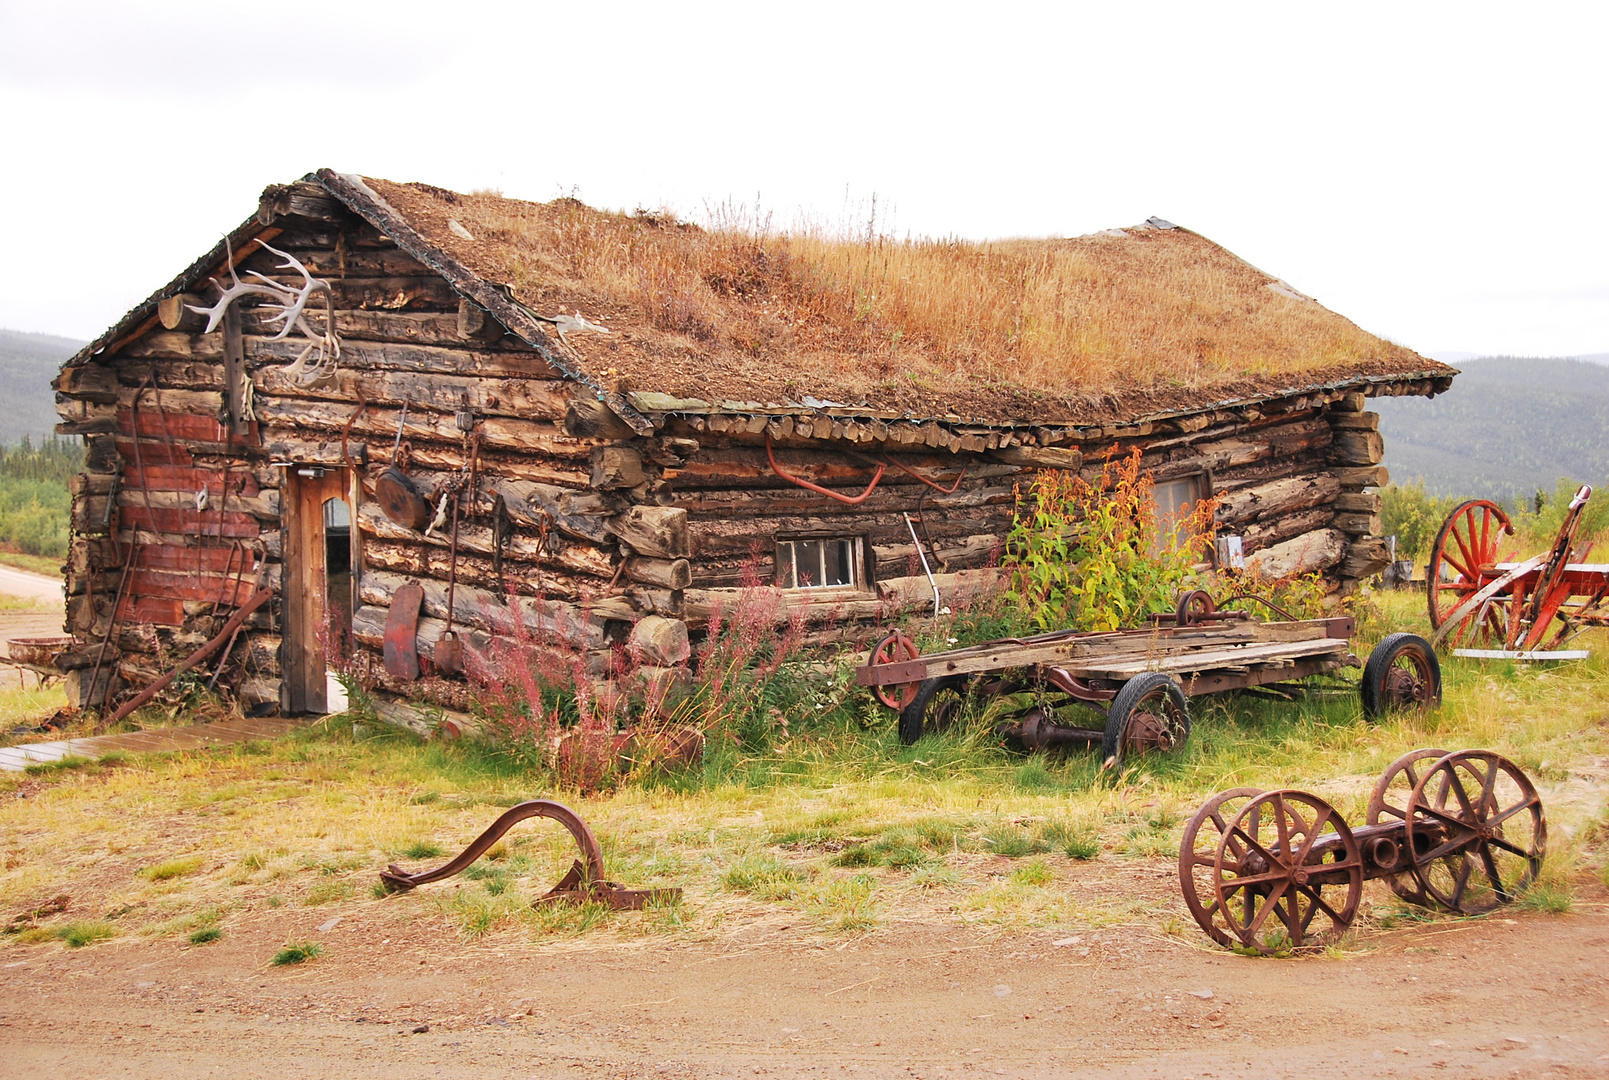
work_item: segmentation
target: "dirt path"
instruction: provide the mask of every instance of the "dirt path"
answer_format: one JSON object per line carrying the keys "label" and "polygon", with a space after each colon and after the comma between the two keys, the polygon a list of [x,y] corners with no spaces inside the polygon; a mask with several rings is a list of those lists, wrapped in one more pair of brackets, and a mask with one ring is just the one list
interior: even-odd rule
{"label": "dirt path", "polygon": [[[532,944],[511,935],[466,945],[444,926],[430,898],[417,895],[347,905],[336,922],[330,909],[277,909],[247,916],[212,946],[116,941],[73,951],[53,946],[0,947],[0,1076],[161,1075],[172,1080],[213,1076],[818,1076],[1203,1077],[1458,1076],[1603,1076],[1609,1073],[1609,919],[1598,896],[1587,913],[1440,923],[1366,935],[1363,952],[1343,959],[1256,960],[1205,948],[1191,926],[1182,942],[1142,928],[987,935],[978,930],[907,924],[851,941],[806,937],[779,916],[730,929],[716,942],[687,945],[650,937],[622,945]],[[325,956],[299,967],[270,967],[267,958],[287,939],[319,939]]]}

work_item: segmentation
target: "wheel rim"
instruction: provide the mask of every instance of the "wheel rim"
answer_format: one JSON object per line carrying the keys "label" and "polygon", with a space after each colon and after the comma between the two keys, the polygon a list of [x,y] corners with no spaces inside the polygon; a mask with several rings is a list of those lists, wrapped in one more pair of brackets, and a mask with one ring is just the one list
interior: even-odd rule
{"label": "wheel rim", "polygon": [[1435,676],[1429,656],[1417,645],[1410,643],[1401,648],[1392,658],[1390,665],[1383,674],[1380,705],[1385,710],[1415,707],[1426,708],[1436,703]]}
{"label": "wheel rim", "polygon": [[1545,852],[1546,826],[1540,799],[1528,777],[1513,763],[1491,751],[1469,751],[1443,756],[1414,786],[1405,820],[1408,849],[1415,856],[1414,871],[1425,893],[1441,907],[1467,915],[1483,914],[1515,899],[1538,875]]}
{"label": "wheel rim", "polygon": [[[1363,868],[1357,845],[1345,823],[1328,804],[1314,795],[1294,791],[1274,791],[1250,800],[1220,839],[1214,858],[1214,900],[1226,919],[1228,930],[1245,946],[1266,954],[1312,950],[1338,939],[1350,925],[1362,895]],[[1328,825],[1333,828],[1341,844],[1322,857],[1314,857],[1312,849]]]}
{"label": "wheel rim", "polygon": [[[1411,751],[1401,756],[1385,770],[1373,791],[1368,805],[1366,821],[1370,825],[1406,820],[1414,789],[1433,761],[1447,755],[1442,749],[1423,748]],[[1397,861],[1404,868],[1385,875],[1388,886],[1402,901],[1430,908],[1435,904],[1425,890],[1413,868],[1413,858]]]}
{"label": "wheel rim", "polygon": [[[1264,793],[1259,789],[1243,787],[1217,794],[1202,805],[1186,825],[1181,842],[1179,869],[1181,889],[1187,906],[1200,927],[1212,940],[1225,947],[1233,947],[1238,940],[1231,932],[1231,923],[1217,897],[1215,868],[1218,849],[1230,827],[1248,801]],[[1231,847],[1237,857],[1243,853],[1243,847],[1237,839]]]}
{"label": "wheel rim", "polygon": [[[1482,574],[1482,569],[1501,561],[1498,549],[1500,536],[1513,534],[1513,528],[1506,514],[1495,504],[1485,500],[1472,500],[1457,507],[1438,531],[1427,569],[1428,613],[1432,627],[1438,629],[1456,606],[1491,580],[1491,574]],[[1472,643],[1505,640],[1511,601],[1507,595],[1498,595],[1464,617],[1450,636],[1455,647],[1467,636]]]}
{"label": "wheel rim", "polygon": [[1123,736],[1124,756],[1154,751],[1169,751],[1182,744],[1188,738],[1188,721],[1185,713],[1166,686],[1159,686],[1136,702],[1130,714]]}
{"label": "wheel rim", "polygon": [[[919,657],[919,650],[913,641],[901,631],[896,630],[883,638],[875,645],[868,659],[868,665],[877,666],[914,660]],[[898,712],[914,701],[920,687],[920,680],[908,683],[872,686],[873,697],[883,706]]]}

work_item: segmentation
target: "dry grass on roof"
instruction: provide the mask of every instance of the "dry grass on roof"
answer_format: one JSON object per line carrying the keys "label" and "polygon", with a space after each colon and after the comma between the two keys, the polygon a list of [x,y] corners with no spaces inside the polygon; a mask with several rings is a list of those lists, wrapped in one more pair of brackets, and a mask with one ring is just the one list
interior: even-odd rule
{"label": "dry grass on roof", "polygon": [[[819,231],[774,232],[735,222],[704,230],[661,215],[604,213],[567,198],[544,204],[377,181],[373,185],[427,236],[484,277],[509,284],[524,303],[545,314],[577,309],[615,333],[577,341],[595,376],[620,379],[630,388],[694,397],[785,401],[804,397],[968,416],[1075,419],[1101,412],[1188,406],[1208,397],[1264,392],[1348,374],[1401,374],[1440,367],[1365,331],[1311,300],[1270,286],[1275,280],[1189,230],[1142,228],[1069,240],[845,239]],[[449,218],[469,230],[472,241],[450,230]]]}

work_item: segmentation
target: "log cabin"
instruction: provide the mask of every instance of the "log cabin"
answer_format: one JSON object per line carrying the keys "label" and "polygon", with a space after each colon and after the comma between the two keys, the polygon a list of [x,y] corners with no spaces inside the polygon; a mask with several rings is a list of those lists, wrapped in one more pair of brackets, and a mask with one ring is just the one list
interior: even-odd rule
{"label": "log cabin", "polygon": [[[74,705],[102,705],[150,682],[210,641],[217,648],[204,667],[252,707],[321,713],[337,652],[362,683],[385,695],[465,709],[471,688],[431,658],[451,625],[472,649],[523,626],[579,652],[600,675],[623,644],[649,672],[685,664],[702,625],[748,580],[776,586],[780,613],[830,635],[924,611],[987,580],[1013,519],[1014,488],[1040,468],[1097,471],[1108,456],[1140,450],[1164,509],[1217,495],[1221,550],[1274,576],[1316,571],[1343,594],[1385,564],[1375,488],[1387,481],[1372,396],[1441,393],[1457,372],[1375,336],[1199,235],[1161,220],[1078,238],[971,243],[779,232],[738,221],[701,229],[661,212],[610,213],[565,198],[543,204],[325,171],[266,189],[253,216],[64,365],[56,382],[60,432],[85,438],[86,467],[74,481],[65,668]],[[227,620],[259,603],[221,645]]]}

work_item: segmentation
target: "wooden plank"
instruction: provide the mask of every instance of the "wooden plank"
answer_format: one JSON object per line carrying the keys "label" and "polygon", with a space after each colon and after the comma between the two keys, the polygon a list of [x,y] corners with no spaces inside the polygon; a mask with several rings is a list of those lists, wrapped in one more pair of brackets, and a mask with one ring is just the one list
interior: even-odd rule
{"label": "wooden plank", "polygon": [[412,415],[422,408],[451,413],[467,407],[480,415],[562,420],[569,404],[570,384],[549,379],[512,376],[493,377],[408,371],[361,371],[342,366],[333,379],[305,388],[286,376],[284,368],[263,367],[253,375],[259,397],[347,402],[347,413],[360,398],[373,406],[399,408],[406,402]]}
{"label": "wooden plank", "polygon": [[190,448],[177,443],[171,444],[155,440],[141,438],[139,442],[138,454],[136,454],[134,439],[119,439],[115,443],[119,456],[132,465],[137,459],[148,465],[156,464],[167,465],[188,466],[193,464],[193,457]]}
{"label": "wooden plank", "polygon": [[137,596],[216,603],[228,607],[236,607],[248,600],[256,590],[254,586],[255,577],[249,566],[239,582],[232,576],[198,574],[140,568],[131,573],[128,589]]}
{"label": "wooden plank", "polygon": [[[149,463],[141,446],[142,458],[148,462],[143,470],[136,466],[129,467],[124,476],[124,488],[157,491],[195,492],[205,489],[212,496],[221,498],[224,488],[225,470]],[[256,478],[244,466],[228,471],[228,482],[231,496],[255,497],[261,492]]]}
{"label": "wooden plank", "polygon": [[118,609],[116,619],[120,622],[136,622],[179,627],[184,624],[183,600],[175,598],[152,597],[125,595]]}
{"label": "wooden plank", "polygon": [[1080,677],[1126,678],[1150,671],[1171,673],[1192,672],[1209,672],[1216,669],[1275,662],[1282,662],[1329,653],[1345,655],[1350,647],[1350,640],[1343,638],[1321,638],[1310,641],[1282,642],[1251,645],[1238,648],[1141,658],[1113,663],[1080,662],[1076,666],[1068,665],[1069,671]]}

